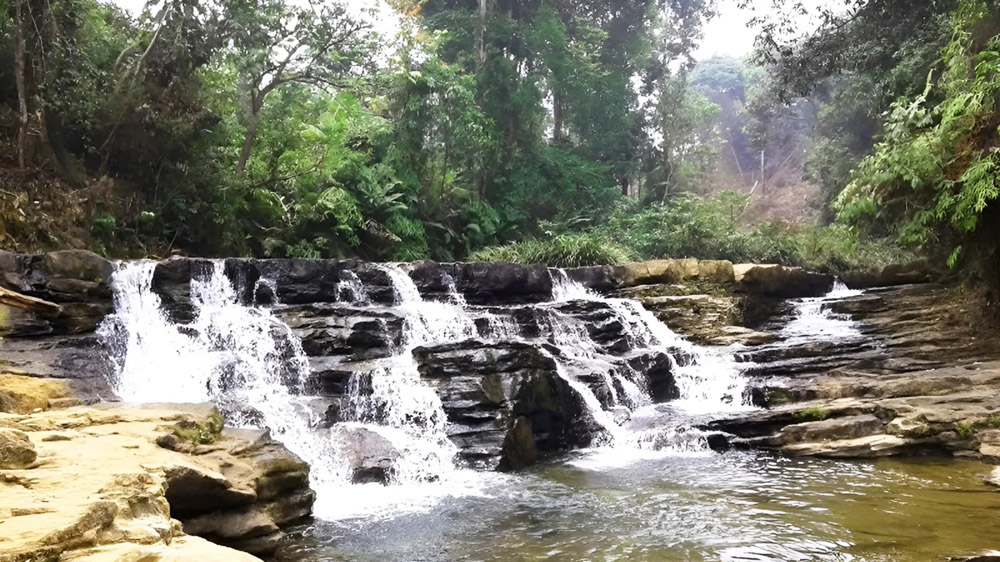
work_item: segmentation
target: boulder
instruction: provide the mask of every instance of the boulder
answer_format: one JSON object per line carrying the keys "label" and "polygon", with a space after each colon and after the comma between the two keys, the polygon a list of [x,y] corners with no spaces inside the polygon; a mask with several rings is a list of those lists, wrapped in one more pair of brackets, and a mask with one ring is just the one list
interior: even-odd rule
{"label": "boulder", "polygon": [[776,265],[741,264],[734,266],[734,274],[738,292],[790,299],[797,298],[818,297],[827,294],[834,284],[834,277],[827,275],[808,272],[801,268]]}
{"label": "boulder", "polygon": [[20,431],[14,429],[0,428],[0,469],[17,469],[29,467],[37,459],[37,453],[33,444],[26,434]]}
{"label": "boulder", "polygon": [[0,373],[0,412],[27,414],[37,409],[47,409],[52,401],[67,398],[72,392],[70,386],[66,381],[49,379],[43,379],[18,375]]}
{"label": "boulder", "polygon": [[189,519],[184,522],[183,527],[185,533],[202,537],[222,545],[254,554],[269,554],[274,552],[280,544],[283,534],[273,520],[263,512],[255,508],[247,508],[236,511],[225,511],[210,513]]}
{"label": "boulder", "polygon": [[[13,470],[6,474],[0,501],[4,540],[0,542],[0,560],[58,559],[63,560],[108,560],[133,559],[182,560],[252,560],[256,558],[185,535],[182,529],[253,553],[272,554],[282,536],[280,528],[309,515],[314,496],[308,488],[308,467],[261,430],[223,430],[210,445],[165,448],[158,445],[165,435],[184,439],[183,427],[206,427],[218,422],[218,412],[210,405],[125,406],[117,403],[17,414],[0,414],[0,427],[17,424],[35,443],[40,461],[26,472]],[[12,430],[0,429],[0,436]]]}
{"label": "boulder", "polygon": [[350,426],[340,425],[335,428],[334,438],[340,445],[340,451],[350,471],[352,483],[377,483],[386,485],[391,482],[395,473],[395,466],[400,457],[400,453],[389,439],[373,430],[362,426]]}
{"label": "boulder", "polygon": [[868,289],[913,284],[928,283],[943,277],[944,273],[937,267],[926,261],[918,261],[905,264],[891,264],[879,269],[873,269],[853,271],[843,274],[842,279],[846,285],[853,289]]}
{"label": "boulder", "polygon": [[[631,263],[621,266],[623,282],[619,288],[632,287],[643,285],[678,283],[688,279],[698,277],[700,272],[699,261],[695,259],[665,259]],[[706,273],[711,268],[706,267]]]}
{"label": "boulder", "polygon": [[610,292],[618,289],[622,287],[624,283],[625,268],[618,266],[598,266],[571,268],[563,270],[569,279],[580,284],[589,289],[602,293]]}
{"label": "boulder", "polygon": [[205,513],[248,506],[256,502],[257,496],[253,489],[239,487],[220,473],[212,472],[197,466],[182,465],[168,468],[165,472],[165,496],[175,516],[182,519]]}
{"label": "boulder", "polygon": [[703,282],[721,285],[728,285],[735,282],[735,271],[732,262],[723,260],[703,260],[698,263],[698,279]]}

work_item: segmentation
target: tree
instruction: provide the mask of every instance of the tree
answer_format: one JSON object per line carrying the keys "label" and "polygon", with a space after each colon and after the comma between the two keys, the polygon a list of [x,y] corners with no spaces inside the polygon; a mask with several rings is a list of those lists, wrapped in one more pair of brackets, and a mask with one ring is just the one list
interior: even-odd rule
{"label": "tree", "polygon": [[298,83],[325,89],[344,89],[351,85],[351,78],[357,76],[359,67],[369,63],[374,51],[374,39],[367,24],[348,15],[344,5],[335,1],[310,0],[305,7],[292,6],[281,0],[226,0],[222,19],[226,22],[225,34],[230,43],[225,62],[233,66],[238,76],[238,98],[243,114],[246,129],[235,171],[238,176],[244,172],[259,128],[268,95],[287,84]]}

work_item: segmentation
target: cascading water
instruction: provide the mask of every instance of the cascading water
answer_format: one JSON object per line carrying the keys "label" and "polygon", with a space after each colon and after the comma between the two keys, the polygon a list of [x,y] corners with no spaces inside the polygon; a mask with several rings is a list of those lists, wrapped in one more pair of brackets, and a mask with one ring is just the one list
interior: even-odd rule
{"label": "cascading water", "polygon": [[[694,412],[716,412],[742,408],[746,380],[742,377],[739,364],[728,354],[694,345],[675,333],[636,301],[602,297],[588,290],[580,284],[573,281],[561,270],[553,270],[553,296],[556,301],[587,300],[605,303],[612,309],[623,326],[634,347],[664,350],[675,362],[675,379],[680,391],[680,400],[673,404]],[[675,357],[678,351],[693,358],[689,364],[677,364]]]}
{"label": "cascading water", "polygon": [[310,463],[314,488],[320,488],[343,479],[343,470],[328,438],[313,429],[317,416],[307,401],[294,395],[290,389],[301,385],[307,372],[308,364],[300,344],[289,328],[265,309],[242,305],[221,264],[213,263],[210,276],[191,282],[191,302],[195,315],[191,324],[180,326],[171,322],[162,308],[160,299],[151,289],[155,263],[123,264],[113,279],[115,313],[107,317],[97,333],[108,349],[114,366],[113,389],[122,400],[134,402],[180,403],[215,402],[226,412],[228,424],[240,427],[266,427],[291,450]]}
{"label": "cascading water", "polygon": [[[631,300],[602,297],[570,279],[563,270],[551,270],[554,302],[591,301],[607,305],[621,324],[632,348],[663,351],[670,359],[681,399],[671,403],[672,407],[683,410],[686,415],[729,411],[747,408],[743,402],[745,383],[738,363],[728,354],[695,346],[672,331],[639,303]],[[607,446],[670,449],[677,451],[704,450],[708,445],[699,433],[685,424],[683,420],[652,429],[633,431],[621,426],[605,412],[600,411],[600,402],[591,389],[577,381],[562,368],[560,373],[581,395],[596,419],[612,436]],[[571,359],[593,359],[597,354],[596,345],[586,332],[586,327],[565,319],[550,323],[558,333],[554,339],[561,349],[567,350]],[[649,395],[625,376],[618,375],[617,380],[626,391],[629,400],[619,401],[619,405],[628,409],[631,417],[651,415]],[[683,363],[677,360],[678,355],[691,358]],[[613,382],[609,380],[609,387],[614,388]]]}
{"label": "cascading water", "polygon": [[822,297],[802,299],[796,303],[795,316],[781,331],[781,335],[787,345],[793,345],[810,341],[849,341],[863,338],[858,324],[847,315],[838,314],[830,310],[829,302],[860,295],[863,291],[850,289],[838,279],[828,294]]}
{"label": "cascading water", "polygon": [[[469,306],[448,275],[441,279],[448,293],[440,300],[424,300],[411,278],[398,265],[374,265],[387,278],[394,295],[392,306],[376,304],[362,280],[354,272],[342,271],[332,305],[354,313],[368,311],[385,327],[388,318],[401,318],[401,336],[386,356],[343,366],[353,371],[333,427],[324,421],[324,404],[302,394],[311,369],[297,337],[269,308],[245,305],[220,263],[213,263],[209,275],[191,280],[190,290],[193,319],[189,324],[172,323],[151,285],[156,263],[123,264],[113,280],[116,310],[99,329],[116,368],[112,387],[123,400],[142,402],[216,402],[232,425],[266,428],[311,465],[312,487],[318,492],[315,514],[331,519],[428,509],[443,497],[475,493],[483,475],[456,466],[457,446],[447,437],[447,418],[439,394],[420,377],[414,349],[475,339],[491,342],[527,341],[555,360],[557,373],[573,390],[606,436],[593,445],[635,449],[704,448],[704,440],[682,422],[650,430],[628,424],[652,411],[652,400],[643,375],[626,361],[607,355],[576,311],[574,301],[583,301],[584,318],[588,302],[611,312],[621,327],[629,349],[686,357],[674,363],[673,374],[682,397],[671,406],[686,414],[740,408],[744,386],[737,365],[723,353],[696,347],[678,336],[635,301],[599,297],[571,280],[561,270],[552,270],[554,302],[537,305],[539,335],[525,337],[511,310]],[[390,443],[395,454],[388,476],[389,484],[352,484],[352,432],[367,431]],[[597,374],[606,392],[604,405],[582,376]]]}

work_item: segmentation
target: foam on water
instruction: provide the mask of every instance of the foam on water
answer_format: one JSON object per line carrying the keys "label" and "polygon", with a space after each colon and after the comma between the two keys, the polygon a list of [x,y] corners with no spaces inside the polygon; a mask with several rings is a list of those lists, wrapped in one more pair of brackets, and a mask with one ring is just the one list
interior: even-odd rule
{"label": "foam on water", "polygon": [[824,341],[839,342],[857,340],[864,337],[859,328],[858,324],[847,315],[835,313],[829,307],[830,302],[862,294],[863,291],[849,289],[842,281],[836,280],[830,292],[823,297],[802,299],[797,302],[793,319],[782,329],[781,335],[786,342],[792,345],[809,341]]}

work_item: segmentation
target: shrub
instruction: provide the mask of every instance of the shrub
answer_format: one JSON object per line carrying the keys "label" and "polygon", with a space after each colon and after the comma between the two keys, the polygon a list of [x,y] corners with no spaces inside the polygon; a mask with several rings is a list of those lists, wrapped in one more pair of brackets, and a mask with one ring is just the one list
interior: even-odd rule
{"label": "shrub", "polygon": [[596,265],[621,264],[630,261],[634,258],[633,253],[627,248],[594,234],[564,234],[545,239],[539,239],[483,249],[470,255],[469,260],[481,262],[503,262],[544,265],[551,267],[578,267]]}

